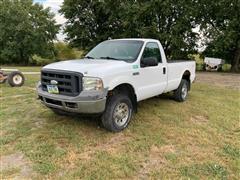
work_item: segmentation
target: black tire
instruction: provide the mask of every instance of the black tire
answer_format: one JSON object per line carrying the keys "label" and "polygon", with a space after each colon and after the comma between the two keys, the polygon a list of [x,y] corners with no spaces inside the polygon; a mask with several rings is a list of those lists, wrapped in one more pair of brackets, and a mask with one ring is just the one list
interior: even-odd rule
{"label": "black tire", "polygon": [[21,72],[17,71],[15,71],[11,72],[8,76],[8,82],[10,86],[15,87],[19,87],[23,85],[25,80],[24,76]]}
{"label": "black tire", "polygon": [[[102,123],[104,127],[108,130],[113,132],[117,132],[121,131],[127,127],[132,117],[133,111],[133,107],[132,103],[130,99],[127,95],[123,94],[116,94],[108,98],[105,111],[102,116]],[[116,122],[114,116],[115,111],[116,113],[116,108],[121,106],[122,105],[123,105],[128,108],[128,115],[125,122],[125,120],[124,119],[124,124],[120,125],[118,124],[122,122],[120,119],[121,122]]]}
{"label": "black tire", "polygon": [[[182,79],[179,86],[174,92],[174,99],[179,102],[184,102],[187,98],[188,92],[190,88],[190,85],[188,81],[184,79]],[[185,89],[186,88],[188,89]]]}

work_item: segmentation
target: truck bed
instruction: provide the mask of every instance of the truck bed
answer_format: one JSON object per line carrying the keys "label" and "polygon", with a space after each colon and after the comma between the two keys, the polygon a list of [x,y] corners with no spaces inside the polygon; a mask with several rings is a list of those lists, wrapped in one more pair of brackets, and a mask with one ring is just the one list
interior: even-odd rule
{"label": "truck bed", "polygon": [[167,60],[167,63],[175,63],[188,62],[193,62],[195,60]]}
{"label": "truck bed", "polygon": [[191,82],[194,80],[195,76],[195,61],[191,60],[171,60],[167,62],[168,80],[168,84],[166,89],[165,92],[171,91],[177,89],[181,81],[182,77],[182,76],[187,69],[191,75]]}

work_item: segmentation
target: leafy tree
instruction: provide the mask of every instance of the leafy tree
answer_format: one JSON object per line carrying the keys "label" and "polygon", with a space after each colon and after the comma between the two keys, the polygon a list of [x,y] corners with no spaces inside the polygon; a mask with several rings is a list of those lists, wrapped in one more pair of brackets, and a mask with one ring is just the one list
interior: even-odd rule
{"label": "leafy tree", "polygon": [[0,0],[0,59],[1,63],[10,63],[27,64],[32,55],[36,54],[42,56],[48,56],[50,57],[54,55],[53,41],[56,37],[56,33],[58,32],[59,26],[55,25],[54,14],[50,13],[50,9],[48,8],[44,9],[42,5],[38,4],[33,4],[32,0]]}
{"label": "leafy tree", "polygon": [[60,11],[68,20],[66,24],[65,31],[68,37],[67,40],[70,40],[71,45],[83,48],[92,47],[97,43],[107,39],[109,37],[113,37],[118,32],[120,25],[119,18],[117,18],[117,11],[119,10],[119,6],[117,6],[121,0],[112,1],[110,0],[97,1],[87,0],[78,0],[77,2],[74,0],[65,0],[62,7]]}
{"label": "leafy tree", "polygon": [[203,0],[198,2],[199,8],[201,7],[203,13],[199,15],[201,22],[200,21],[202,31],[204,34],[206,40],[205,43],[207,47],[204,53],[206,55],[215,57],[222,58],[231,63],[231,71],[236,72],[240,71],[240,0],[223,0],[213,1]]}
{"label": "leafy tree", "polygon": [[133,37],[137,35],[137,37],[141,37],[159,39],[163,46],[166,54],[169,59],[184,58],[188,58],[188,54],[193,53],[195,49],[197,34],[191,30],[196,27],[193,8],[194,4],[193,1],[189,0],[176,1],[172,0],[157,0],[147,1],[141,0],[143,1],[134,1],[127,6],[126,6],[129,10],[126,18],[125,25],[126,30],[124,35],[128,37]]}
{"label": "leafy tree", "polygon": [[54,44],[56,54],[56,58],[57,60],[61,60],[76,59],[76,54],[74,49],[69,46],[69,45],[62,42],[59,42]]}
{"label": "leafy tree", "polygon": [[138,37],[145,38],[155,38],[161,41],[167,54],[168,58],[187,58],[188,54],[193,52],[194,50],[197,34],[191,31],[196,26],[195,21],[193,8],[194,2],[193,0],[184,0],[180,1],[168,0],[153,0],[149,1],[141,0],[117,0],[113,1],[109,0],[94,1],[90,0],[65,0],[60,12],[68,19],[65,30],[72,45],[85,48],[91,47],[95,45],[99,42],[108,39],[108,37],[115,38],[129,37],[130,38]]}

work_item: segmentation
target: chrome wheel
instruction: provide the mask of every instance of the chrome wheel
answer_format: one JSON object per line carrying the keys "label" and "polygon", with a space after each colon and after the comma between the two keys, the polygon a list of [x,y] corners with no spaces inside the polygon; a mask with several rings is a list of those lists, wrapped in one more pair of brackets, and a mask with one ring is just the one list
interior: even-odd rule
{"label": "chrome wheel", "polygon": [[17,74],[18,75],[13,76],[13,82],[17,85],[21,84],[23,79],[22,76]]}
{"label": "chrome wheel", "polygon": [[185,99],[187,95],[188,91],[188,89],[187,84],[183,84],[181,94],[183,99]]}
{"label": "chrome wheel", "polygon": [[113,119],[115,123],[119,126],[121,126],[125,125],[125,124],[127,121],[129,117],[130,112],[129,109],[128,105],[125,103],[119,103],[115,108],[113,114]]}

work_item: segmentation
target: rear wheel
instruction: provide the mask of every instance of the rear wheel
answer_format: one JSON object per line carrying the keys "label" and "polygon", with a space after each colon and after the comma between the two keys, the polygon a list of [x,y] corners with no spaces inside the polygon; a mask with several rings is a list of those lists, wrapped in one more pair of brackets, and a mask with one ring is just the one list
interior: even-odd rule
{"label": "rear wheel", "polygon": [[178,88],[178,90],[177,88],[174,92],[174,97],[176,101],[181,102],[185,101],[187,98],[188,93],[190,84],[189,83],[187,80],[183,79],[182,79],[180,84]]}
{"label": "rear wheel", "polygon": [[18,71],[13,71],[15,72],[11,72],[8,76],[8,82],[10,86],[15,87],[19,87],[23,85],[25,80],[25,79],[22,73]]}
{"label": "rear wheel", "polygon": [[118,132],[126,128],[128,125],[132,117],[133,110],[133,106],[131,101],[129,97],[127,95],[123,94],[116,94],[111,97],[109,97],[104,114],[102,116],[102,123],[105,128],[110,131],[114,132]]}

